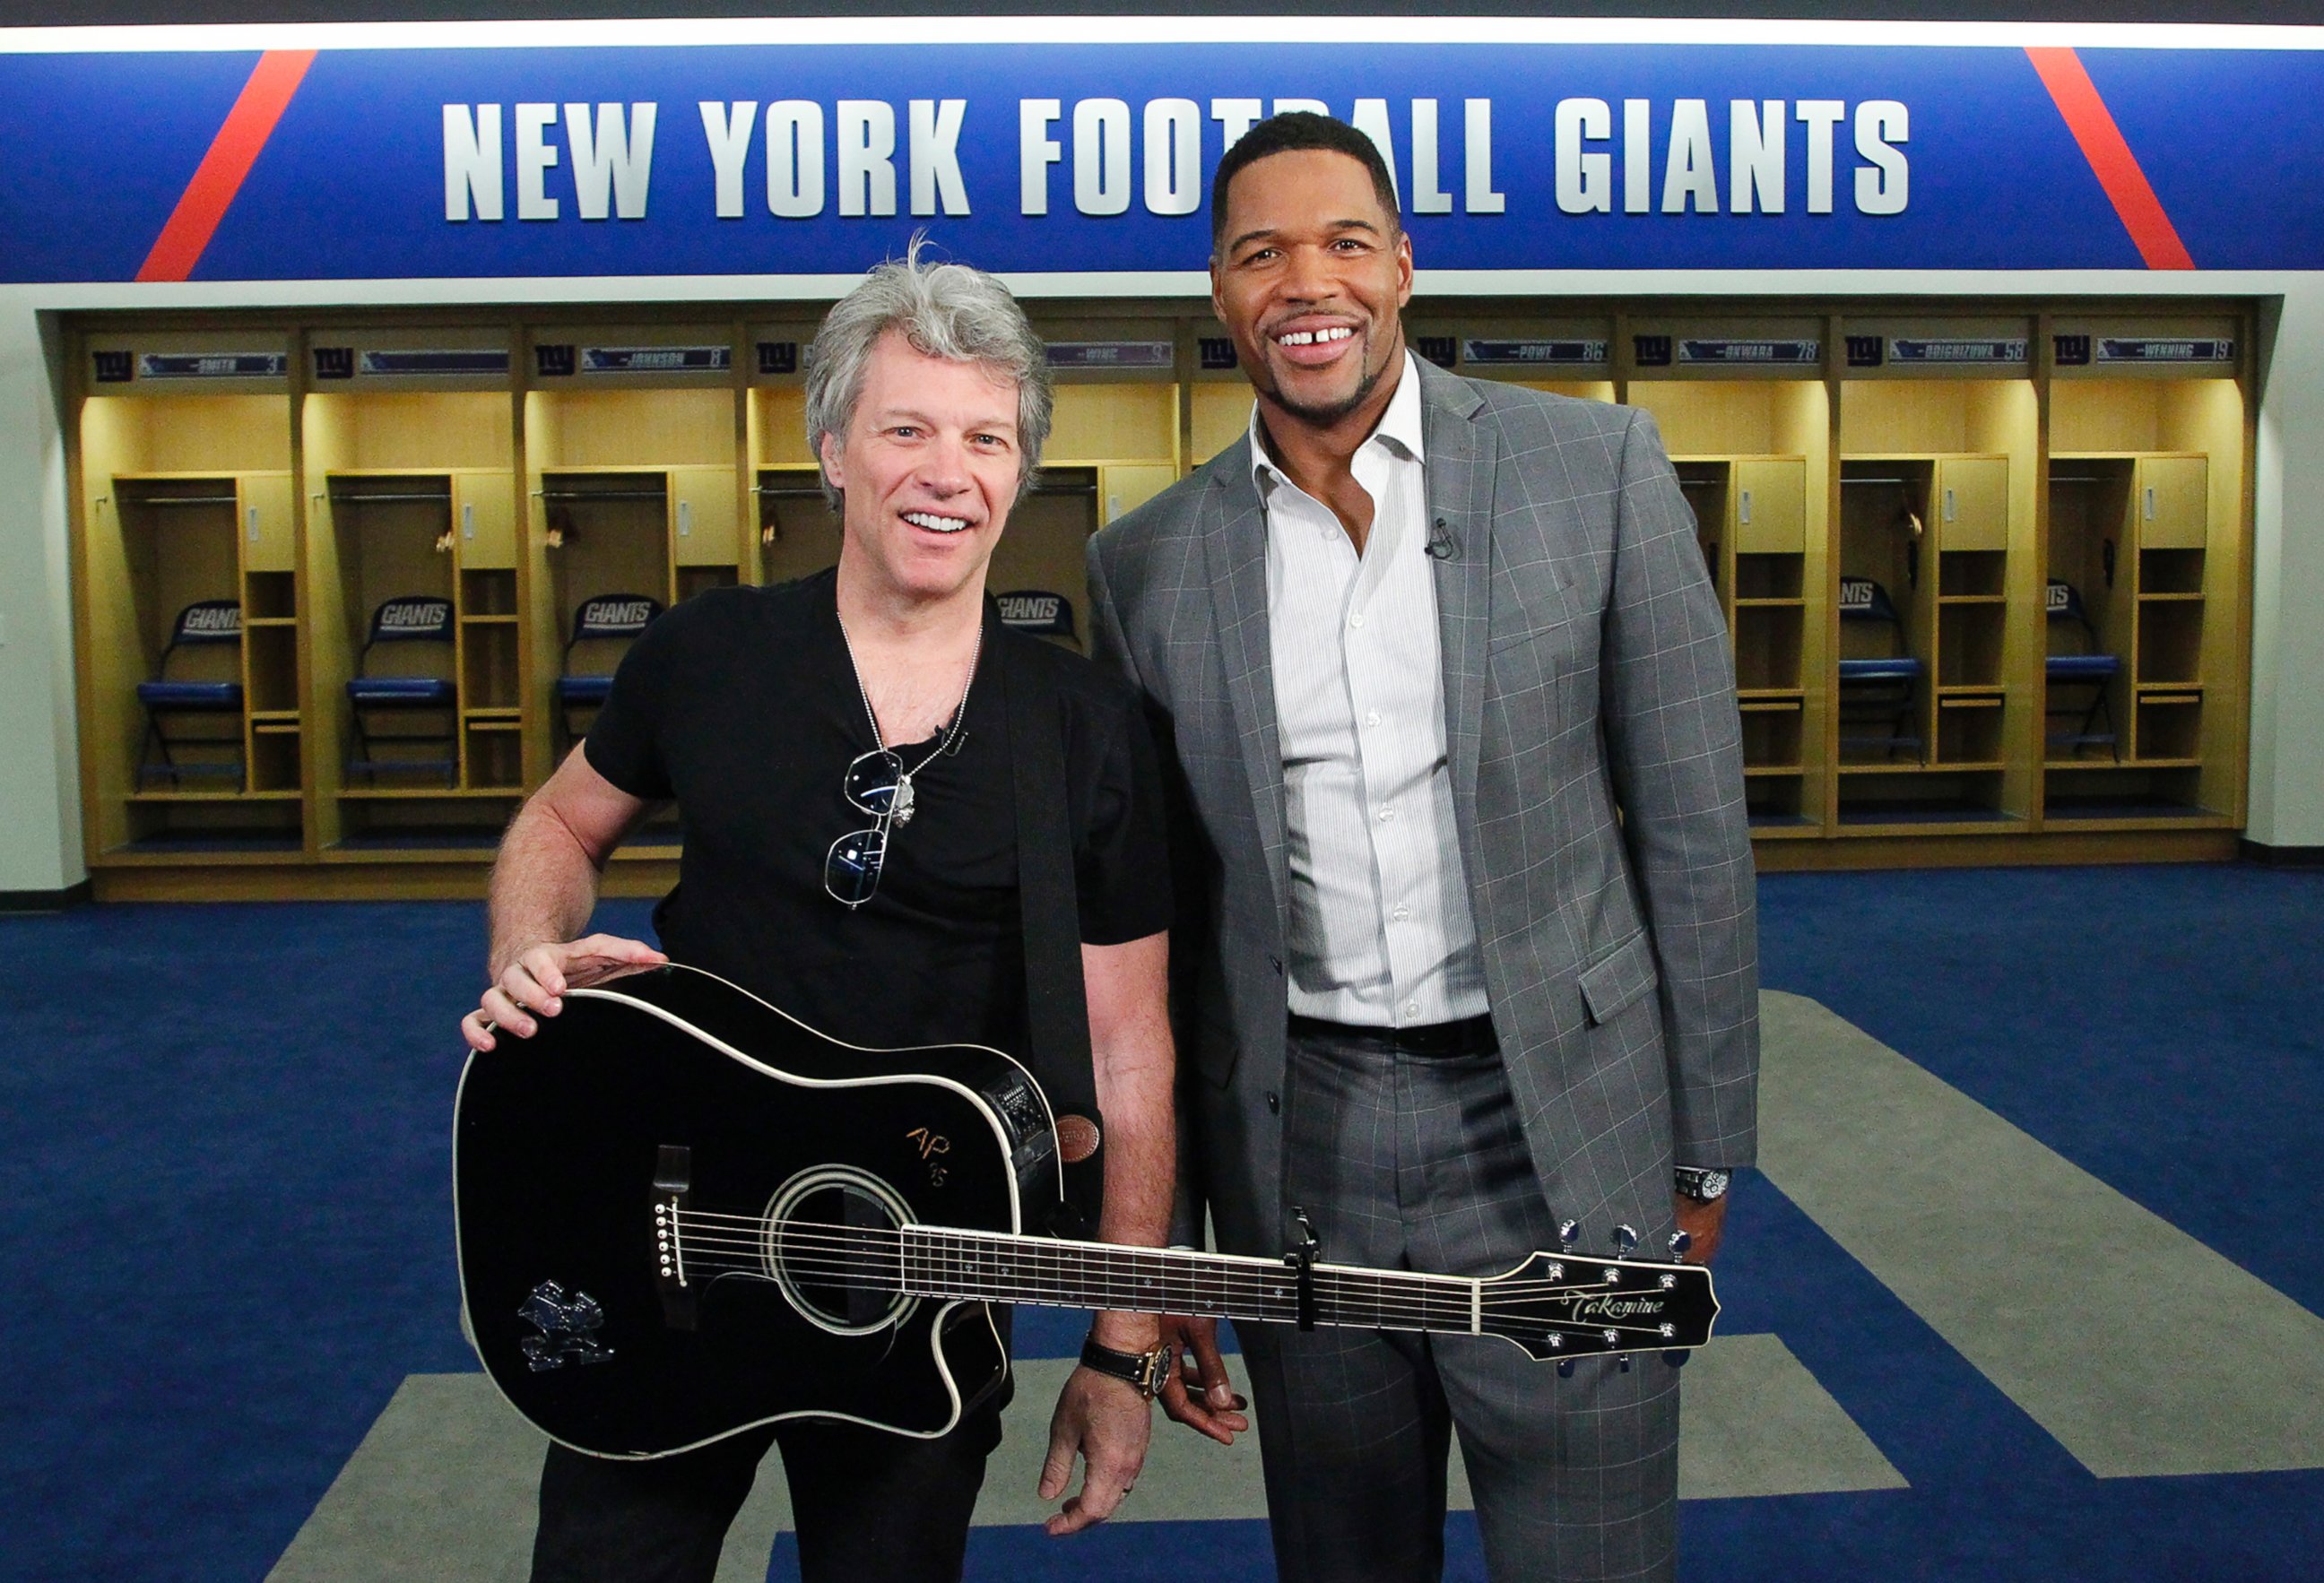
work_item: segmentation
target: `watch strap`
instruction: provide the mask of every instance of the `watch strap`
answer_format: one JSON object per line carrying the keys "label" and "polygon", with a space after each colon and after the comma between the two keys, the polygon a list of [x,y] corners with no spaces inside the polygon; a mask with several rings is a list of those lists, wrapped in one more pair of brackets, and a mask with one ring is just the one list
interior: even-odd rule
{"label": "watch strap", "polygon": [[1079,1359],[1082,1366],[1130,1385],[1149,1402],[1157,1395],[1169,1377],[1173,1354],[1167,1346],[1159,1346],[1148,1352],[1127,1352],[1099,1343],[1093,1332],[1084,1339]]}

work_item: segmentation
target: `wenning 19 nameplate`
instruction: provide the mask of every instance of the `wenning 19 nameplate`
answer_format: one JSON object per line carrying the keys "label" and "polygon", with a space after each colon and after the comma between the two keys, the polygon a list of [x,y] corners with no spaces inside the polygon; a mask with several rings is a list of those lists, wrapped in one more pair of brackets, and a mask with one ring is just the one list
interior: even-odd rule
{"label": "wenning 19 nameplate", "polygon": [[1461,362],[1467,366],[1503,366],[1539,364],[1603,365],[1609,362],[1609,343],[1602,339],[1490,339],[1471,338],[1462,342]]}
{"label": "wenning 19 nameplate", "polygon": [[2103,364],[2192,364],[2233,362],[2236,352],[2232,338],[2102,337],[2098,342],[2097,362]]}

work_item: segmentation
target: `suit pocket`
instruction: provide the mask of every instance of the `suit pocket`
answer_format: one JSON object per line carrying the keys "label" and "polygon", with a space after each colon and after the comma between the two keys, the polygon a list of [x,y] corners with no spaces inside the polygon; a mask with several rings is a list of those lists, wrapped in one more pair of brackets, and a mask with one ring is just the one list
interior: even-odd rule
{"label": "suit pocket", "polygon": [[1538,641],[1589,612],[1571,575],[1561,567],[1550,566],[1547,588],[1530,598],[1517,598],[1506,588],[1497,591],[1492,630],[1487,640],[1487,654],[1494,658]]}
{"label": "suit pocket", "polygon": [[1596,1026],[1607,1024],[1656,987],[1660,980],[1650,938],[1642,928],[1583,972],[1579,984],[1591,1023]]}

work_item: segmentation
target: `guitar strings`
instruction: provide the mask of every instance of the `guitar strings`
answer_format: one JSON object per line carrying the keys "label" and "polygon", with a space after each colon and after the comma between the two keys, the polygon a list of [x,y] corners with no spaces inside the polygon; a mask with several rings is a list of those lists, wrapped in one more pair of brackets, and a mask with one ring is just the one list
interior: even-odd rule
{"label": "guitar strings", "polygon": [[[762,1252],[770,1238],[787,1251],[823,1250],[865,1257],[911,1256],[941,1264],[949,1261],[967,1274],[1007,1261],[1029,1264],[1044,1274],[1077,1272],[1093,1280],[1282,1281],[1286,1266],[1261,1260],[1222,1268],[1210,1262],[1222,1256],[1120,1245],[1049,1247],[1039,1238],[1003,1239],[943,1228],[836,1227],[808,1221],[785,1221],[778,1227],[758,1217],[709,1215],[689,1210],[678,1217],[682,1248],[725,1247]],[[1629,1294],[1633,1289],[1598,1280],[1457,1276],[1411,1271],[1352,1271],[1321,1265],[1314,1275],[1317,1284],[1369,1281],[1382,1283],[1459,1283],[1462,1291],[1443,1293],[1441,1300],[1466,1307],[1471,1283],[1481,1278],[1488,1294],[1505,1292]],[[1159,1273],[1140,1275],[1116,1270],[1091,1271],[1085,1266],[1092,1260],[1158,1264]],[[1619,1262],[1594,1263],[1580,1255],[1587,1268],[1628,1268]],[[956,1236],[963,1238],[945,1247],[939,1239]],[[731,1221],[732,1225],[704,1227],[712,1220]]]}
{"label": "guitar strings", "polygon": [[[1247,1310],[1246,1318],[1288,1317],[1297,1302],[1279,1271],[1266,1266],[1175,1272],[1179,1281],[1137,1276],[1087,1269],[1092,1252],[1107,1260],[1156,1250],[1040,1247],[1037,1244],[982,1245],[973,1238],[949,1249],[923,1245],[915,1281],[910,1236],[926,1237],[930,1229],[831,1228],[789,1221],[776,1229],[759,1217],[687,1214],[680,1216],[680,1250],[690,1271],[770,1278],[768,1242],[776,1241],[780,1268],[796,1283],[931,1297],[959,1296],[1061,1306],[1102,1305],[1153,1311]],[[1418,1317],[1437,1329],[1466,1332],[1479,1316],[1470,1293],[1445,1291],[1417,1272],[1357,1273],[1318,1270],[1316,1296],[1341,1311],[1337,1323],[1358,1323],[1347,1316],[1368,1309],[1375,1319]],[[1485,1296],[1625,1296],[1619,1287],[1537,1281],[1495,1284]],[[1496,1321],[1660,1337],[1660,1328],[1495,1312]],[[682,1235],[687,1220],[727,1220],[752,1233],[743,1238]],[[947,1262],[964,1253],[971,1258],[988,1248],[1018,1267],[1001,1267],[988,1260],[979,1269]],[[1067,1300],[1052,1293],[1056,1282],[1077,1277],[1084,1291]],[[1401,1281],[1421,1285],[1392,1296],[1384,1286]],[[1468,1277],[1435,1276],[1434,1281],[1469,1284]],[[1143,1290],[1117,1292],[1126,1279]]]}
{"label": "guitar strings", "polygon": [[[791,1260],[818,1250],[853,1258],[917,1257],[922,1265],[973,1277],[1078,1275],[1086,1280],[1110,1285],[1124,1282],[1280,1284],[1284,1277],[1282,1267],[1260,1263],[1238,1268],[1172,1267],[1165,1249],[1047,1247],[1033,1240],[1001,1245],[972,1240],[953,1246],[911,1246],[905,1233],[888,1228],[825,1228],[812,1222],[788,1222],[777,1229],[761,1221],[744,1221],[753,1229],[743,1238],[685,1233],[687,1217],[680,1217],[680,1250],[732,1248],[763,1254],[771,1237]],[[1315,1271],[1316,1283],[1343,1292],[1356,1290],[1352,1283],[1411,1284],[1423,1289],[1404,1293],[1408,1300],[1434,1300],[1466,1308],[1472,1278],[1414,1272],[1358,1272],[1323,1268]],[[1487,1295],[1506,1293],[1628,1295],[1632,1289],[1598,1280],[1514,1280],[1483,1277]],[[1127,1257],[1133,1269],[1088,1267],[1093,1257],[1109,1265]],[[1461,1290],[1428,1292],[1431,1283],[1457,1283]],[[1140,1262],[1161,1265],[1158,1270],[1139,1271]],[[889,1248],[877,1246],[885,1239],[895,1239]],[[908,1235],[927,1237],[927,1228]]]}
{"label": "guitar strings", "polygon": [[[926,1291],[884,1280],[872,1282],[861,1288],[881,1295],[940,1301],[947,1299],[1002,1302],[1034,1306],[1085,1307],[1080,1299],[1039,1293],[1007,1293],[982,1286],[976,1292]],[[1399,1308],[1393,1313],[1377,1313],[1367,1321],[1350,1308],[1318,1321],[1329,1328],[1419,1329],[1469,1334],[1471,1310],[1462,1305],[1425,1313],[1425,1317],[1459,1322],[1399,1325],[1388,1321],[1416,1317],[1413,1309]],[[1524,1329],[1528,1323],[1546,1333],[1577,1333],[1594,1337],[1608,1330],[1653,1342],[1670,1342],[1656,1325],[1652,1327],[1603,1321],[1579,1321],[1526,1315],[1492,1315],[1500,1323]],[[1294,1311],[1278,1297],[1272,1314],[1249,1311],[1267,1304],[1231,1305],[1206,1297],[1172,1311],[1238,1317],[1236,1308],[1246,1309],[1239,1317],[1288,1322]],[[742,1264],[717,1258],[689,1264],[689,1275],[706,1273],[713,1278],[730,1275],[767,1281],[776,1280],[757,1259]],[[794,1283],[809,1286],[835,1286],[850,1291],[858,1289],[847,1277],[864,1275],[860,1266],[848,1266],[837,1278]],[[1125,1304],[1120,1311],[1160,1311],[1164,1310]]]}

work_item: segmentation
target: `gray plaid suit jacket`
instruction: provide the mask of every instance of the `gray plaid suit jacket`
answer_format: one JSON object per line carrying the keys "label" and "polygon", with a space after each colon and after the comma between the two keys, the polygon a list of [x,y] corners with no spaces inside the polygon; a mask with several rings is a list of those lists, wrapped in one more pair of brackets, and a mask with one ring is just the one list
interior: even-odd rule
{"label": "gray plaid suit jacket", "polygon": [[[1431,528],[1452,552],[1435,563],[1448,748],[1461,851],[1497,1031],[1529,1152],[1552,1215],[1581,1219],[1594,1251],[1618,1220],[1655,1238],[1670,1227],[1672,1164],[1740,1166],[1754,1160],[1757,1051],[1754,873],[1743,796],[1738,719],[1725,630],[1683,500],[1651,418],[1639,410],[1464,380],[1420,362]],[[1245,439],[1091,541],[1093,650],[1142,689],[1175,778],[1174,867],[1181,894],[1172,950],[1182,1077],[1180,1234],[1192,1234],[1206,1204],[1225,1250],[1269,1255],[1286,1247],[1278,1107],[1285,1064],[1286,809],[1271,673],[1263,512]]]}

